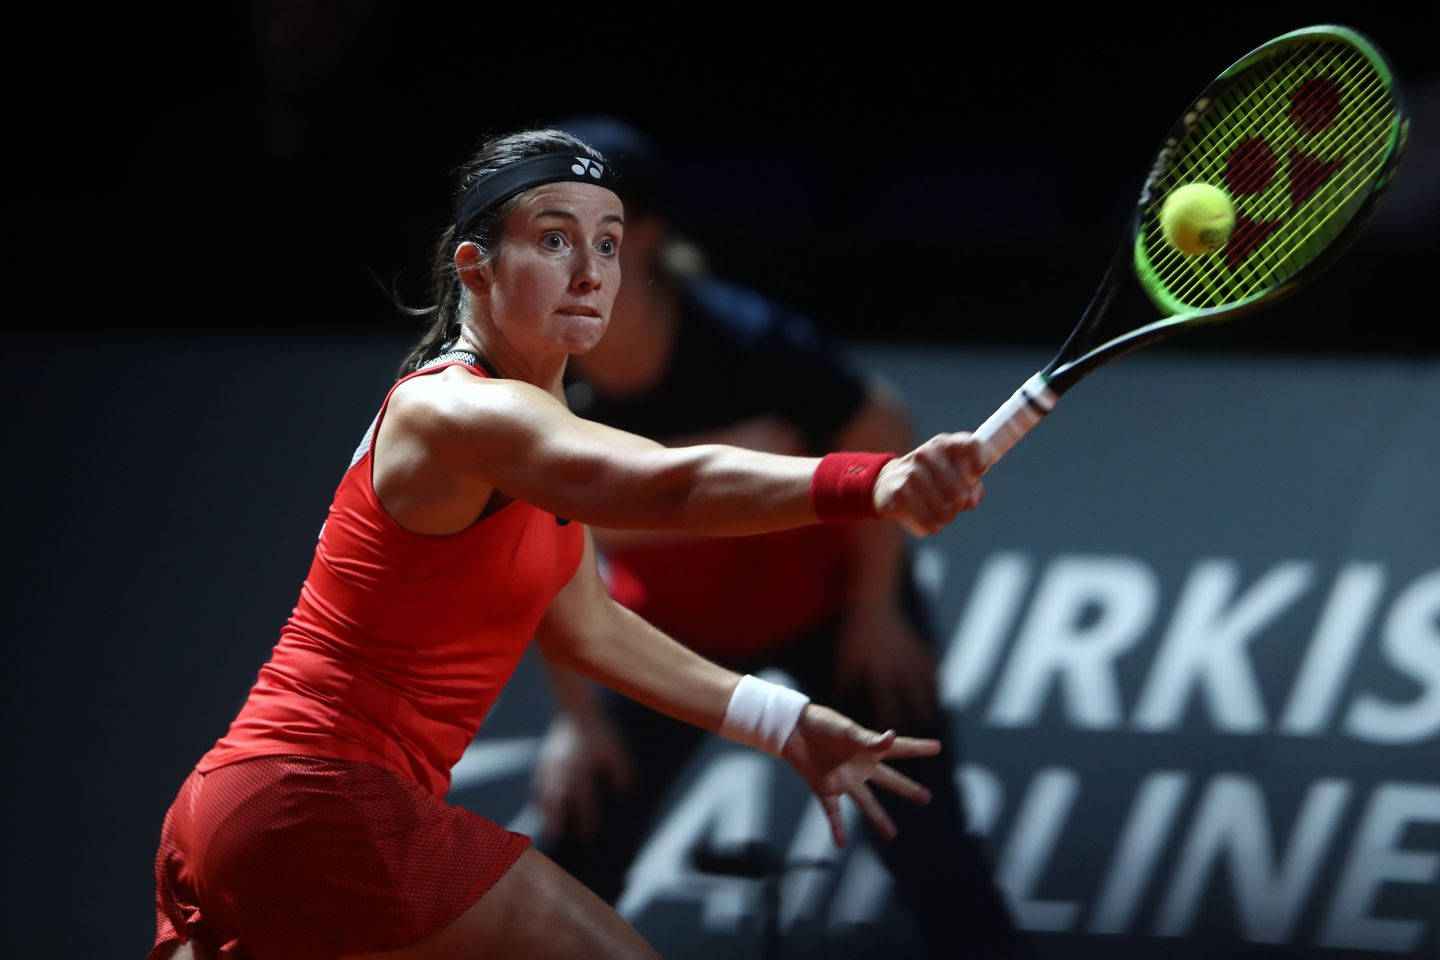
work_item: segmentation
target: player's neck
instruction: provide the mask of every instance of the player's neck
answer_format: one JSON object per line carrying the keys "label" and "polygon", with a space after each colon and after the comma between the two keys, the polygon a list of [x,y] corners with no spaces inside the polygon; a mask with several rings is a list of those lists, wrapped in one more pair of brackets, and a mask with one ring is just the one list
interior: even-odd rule
{"label": "player's neck", "polygon": [[575,358],[577,371],[599,392],[617,395],[640,393],[656,385],[666,373],[677,336],[680,319],[680,300],[675,290],[665,283],[651,282],[621,293],[613,309],[611,323],[607,333],[591,351]]}
{"label": "player's neck", "polygon": [[557,351],[538,356],[529,356],[517,350],[503,337],[478,325],[467,326],[453,346],[458,349],[472,352],[483,360],[485,366],[499,378],[524,381],[545,390],[558,398],[563,396],[563,381],[568,355]]}

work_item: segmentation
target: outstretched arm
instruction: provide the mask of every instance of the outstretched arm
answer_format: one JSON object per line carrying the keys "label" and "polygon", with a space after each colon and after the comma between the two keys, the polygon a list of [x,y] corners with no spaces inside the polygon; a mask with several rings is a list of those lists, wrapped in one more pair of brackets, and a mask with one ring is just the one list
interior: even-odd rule
{"label": "outstretched arm", "polygon": [[[547,392],[519,381],[494,381],[448,373],[411,380],[395,392],[379,442],[386,445],[386,470],[410,471],[410,490],[426,485],[415,473],[465,477],[473,489],[497,489],[559,515],[604,527],[666,529],[721,535],[755,534],[807,525],[820,520],[810,492],[819,459],[782,456],[720,445],[672,448],[577,417]],[[985,465],[985,446],[964,434],[943,434],[883,467],[874,482],[870,507],[918,534],[931,534],[980,501],[983,491],[978,479]]]}
{"label": "outstretched arm", "polygon": [[[609,686],[665,714],[702,728],[756,744],[764,738],[737,724],[733,698],[743,678],[681,646],[608,597],[596,569],[593,544],[587,530],[585,552],[576,575],[558,595],[536,633],[536,639],[548,659]],[[882,763],[888,758],[934,755],[940,743],[866,730],[831,709],[807,703],[781,743],[772,748],[793,765],[810,784],[828,815],[837,845],[845,843],[837,798],[847,793],[886,838],[896,830],[869,790],[871,782],[919,803],[929,802],[928,790]],[[751,687],[764,682],[748,678]]]}

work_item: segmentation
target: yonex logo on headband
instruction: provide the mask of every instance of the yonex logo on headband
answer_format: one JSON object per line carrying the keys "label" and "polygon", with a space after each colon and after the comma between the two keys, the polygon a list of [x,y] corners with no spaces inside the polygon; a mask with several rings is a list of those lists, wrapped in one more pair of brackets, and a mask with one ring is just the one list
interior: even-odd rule
{"label": "yonex logo on headband", "polygon": [[601,178],[604,172],[603,165],[596,163],[588,158],[576,156],[577,163],[571,165],[571,169],[575,174],[583,175],[587,173],[595,179]]}
{"label": "yonex logo on headband", "polygon": [[571,154],[554,153],[526,158],[481,175],[462,195],[456,211],[456,237],[463,237],[473,229],[486,212],[524,190],[550,183],[571,181],[596,184],[615,191],[615,170],[588,157]]}

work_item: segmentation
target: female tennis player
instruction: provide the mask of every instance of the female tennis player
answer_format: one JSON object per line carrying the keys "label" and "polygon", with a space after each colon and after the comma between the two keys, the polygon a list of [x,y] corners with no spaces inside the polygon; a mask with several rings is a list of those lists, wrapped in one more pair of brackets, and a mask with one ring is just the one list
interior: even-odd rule
{"label": "female tennis player", "polygon": [[492,140],[462,170],[456,217],[436,248],[434,324],[412,353],[338,487],[297,606],[236,720],[186,780],[165,818],[156,864],[157,937],[150,957],[322,958],[653,957],[655,952],[610,907],[529,846],[529,840],[443,801],[450,773],[533,636],[547,657],[682,720],[782,756],[811,784],[843,845],[839,797],[847,794],[884,834],[893,831],[869,784],[924,804],[929,792],[882,761],[935,754],[939,743],[871,731],[785,687],[737,675],[692,653],[609,599],[598,574],[586,524],[735,536],[881,515],[918,534],[932,533],[981,500],[985,447],[964,434],[941,435],[903,456],[857,453],[787,457],[716,445],[674,449],[577,418],[563,404],[561,382],[568,356],[588,351],[603,335],[619,284],[623,212],[608,163],[582,142],[552,130]]}

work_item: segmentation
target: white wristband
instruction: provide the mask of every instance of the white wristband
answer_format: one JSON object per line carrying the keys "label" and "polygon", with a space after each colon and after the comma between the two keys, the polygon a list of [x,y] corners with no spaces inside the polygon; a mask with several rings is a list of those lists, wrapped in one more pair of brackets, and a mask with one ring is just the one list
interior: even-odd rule
{"label": "white wristband", "polygon": [[728,704],[719,731],[722,736],[757,748],[778,756],[811,699],[798,691],[749,675],[744,675],[736,686]]}

